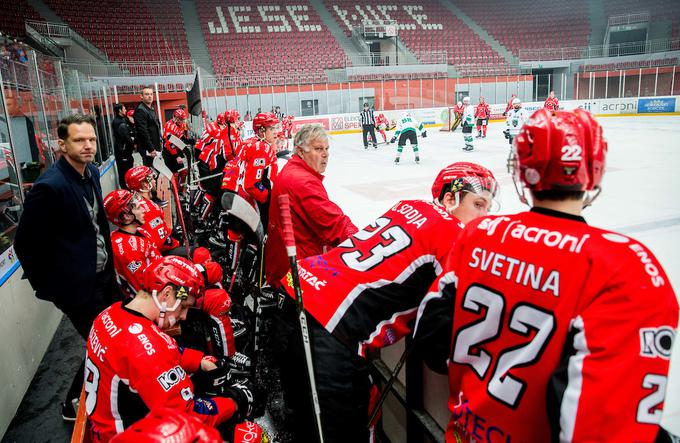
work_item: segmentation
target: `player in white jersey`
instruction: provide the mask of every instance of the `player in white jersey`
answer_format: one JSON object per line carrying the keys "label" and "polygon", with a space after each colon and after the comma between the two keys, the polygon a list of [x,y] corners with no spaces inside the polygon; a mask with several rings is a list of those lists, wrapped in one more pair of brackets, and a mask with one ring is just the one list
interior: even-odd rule
{"label": "player in white jersey", "polygon": [[472,132],[475,121],[475,109],[470,103],[470,97],[463,97],[463,106],[464,108],[462,120],[462,132],[464,140],[465,145],[463,150],[468,151],[473,151],[473,139]]}
{"label": "player in white jersey", "polygon": [[419,122],[407,111],[400,116],[397,122],[397,131],[389,143],[393,143],[398,138],[398,142],[397,155],[395,159],[395,164],[399,164],[401,154],[407,141],[409,141],[414,152],[416,164],[420,161],[419,156],[417,131],[421,131],[421,136],[426,138],[426,131],[423,130],[423,125]]}
{"label": "player in white jersey", "polygon": [[511,146],[515,137],[529,118],[529,113],[522,106],[521,101],[517,98],[512,99],[512,108],[507,113],[507,117],[506,122],[507,128],[504,132],[505,137],[509,140]]}

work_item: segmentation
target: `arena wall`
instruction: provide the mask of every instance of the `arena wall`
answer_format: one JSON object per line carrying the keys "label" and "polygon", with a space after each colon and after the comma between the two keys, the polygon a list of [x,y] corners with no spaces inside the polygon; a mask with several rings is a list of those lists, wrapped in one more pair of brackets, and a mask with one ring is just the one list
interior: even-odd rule
{"label": "arena wall", "polygon": [[[0,391],[0,435],[4,435],[22,400],[62,317],[62,313],[50,303],[37,299],[28,281],[22,279],[23,272],[11,246],[0,258],[0,303],[3,307],[0,311],[0,337],[3,337],[0,347],[0,378],[3,382]],[[117,187],[117,177],[114,160],[110,158],[100,166],[102,190],[104,195]]]}

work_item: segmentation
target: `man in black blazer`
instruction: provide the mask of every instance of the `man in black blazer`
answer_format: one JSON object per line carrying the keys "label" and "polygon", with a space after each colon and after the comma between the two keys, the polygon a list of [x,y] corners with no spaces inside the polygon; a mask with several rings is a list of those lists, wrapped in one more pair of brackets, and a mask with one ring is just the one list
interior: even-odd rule
{"label": "man in black blazer", "polygon": [[152,167],[154,157],[161,154],[162,149],[161,140],[161,125],[156,112],[152,106],[154,95],[154,90],[150,87],[146,87],[142,90],[141,97],[141,102],[136,108],[134,114],[134,119],[137,136],[136,140],[138,151],[142,157],[144,166]]}
{"label": "man in black blazer", "polygon": [[[93,322],[99,313],[115,301],[123,298],[115,278],[109,228],[104,209],[98,169],[92,163],[97,149],[94,119],[89,115],[75,114],[62,119],[57,130],[61,157],[40,176],[26,196],[23,213],[19,222],[14,242],[14,246],[24,272],[24,278],[28,279],[38,298],[49,301],[66,314],[79,334],[86,340]],[[82,365],[74,380],[62,410],[65,419],[75,418],[72,400],[78,398],[83,380]]]}

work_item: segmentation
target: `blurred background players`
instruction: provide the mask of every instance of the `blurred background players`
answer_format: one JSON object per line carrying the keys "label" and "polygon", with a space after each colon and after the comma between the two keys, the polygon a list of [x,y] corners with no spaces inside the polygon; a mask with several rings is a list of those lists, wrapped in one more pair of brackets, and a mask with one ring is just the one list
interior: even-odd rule
{"label": "blurred background players", "polygon": [[398,138],[397,154],[394,163],[398,165],[400,161],[400,157],[407,141],[410,143],[414,153],[415,159],[415,163],[420,163],[417,131],[421,131],[421,135],[424,139],[427,133],[423,129],[423,125],[415,119],[408,110],[401,115],[397,121],[397,129],[394,135],[390,141],[391,144]]}
{"label": "blurred background players", "polygon": [[[530,211],[512,215],[487,217],[466,226],[448,258],[441,278],[428,301],[449,299],[453,307],[444,311],[421,306],[415,334],[420,343],[432,343],[443,329],[441,352],[429,354],[432,368],[440,371],[448,366],[451,417],[446,433],[446,442],[470,441],[484,438],[505,441],[631,441],[652,442],[657,438],[664,400],[671,347],[678,321],[678,302],[666,274],[650,250],[635,239],[588,225],[581,213],[599,195],[608,147],[600,126],[588,112],[578,109],[572,112],[536,110],[515,139],[508,165],[521,201],[532,206]],[[664,335],[665,344],[649,338]]]}
{"label": "blurred background players", "polygon": [[462,102],[458,101],[456,106],[453,111],[454,113],[454,121],[452,124],[451,128],[451,132],[454,132],[460,124],[461,124],[464,110],[464,106],[463,106]]}
{"label": "blurred background players", "polygon": [[480,97],[479,103],[475,109],[475,115],[474,115],[477,120],[477,134],[476,138],[486,138],[486,135],[489,117],[490,117],[490,109],[489,105],[485,103],[484,97]]}
{"label": "blurred background players", "polygon": [[[174,111],[173,118],[167,121],[163,130],[163,148],[162,155],[165,163],[172,172],[176,175],[179,193],[183,196],[188,173],[189,160],[183,149],[186,146],[181,146],[181,143],[190,144],[187,121],[188,115],[187,110],[179,108]],[[177,144],[175,138],[180,140]]]}
{"label": "blurred background players", "polygon": [[474,149],[473,142],[472,129],[474,124],[475,118],[475,109],[470,103],[470,98],[466,96],[463,99],[463,107],[464,107],[462,119],[462,133],[464,141],[464,145],[463,150],[467,151],[471,151]]}
{"label": "blurred background players", "polygon": [[386,132],[390,127],[390,123],[386,116],[382,113],[379,113],[375,119],[376,123],[376,127],[383,138],[383,143],[387,143],[387,136]]}
{"label": "blurred background players", "polygon": [[559,101],[555,96],[555,92],[551,90],[547,99],[545,100],[544,105],[544,109],[555,111],[559,110]]}
{"label": "blurred background players", "polygon": [[512,108],[508,111],[506,121],[506,129],[504,132],[505,137],[509,140],[511,146],[515,137],[529,118],[529,112],[522,108],[522,103],[518,98],[514,98],[512,102]]}

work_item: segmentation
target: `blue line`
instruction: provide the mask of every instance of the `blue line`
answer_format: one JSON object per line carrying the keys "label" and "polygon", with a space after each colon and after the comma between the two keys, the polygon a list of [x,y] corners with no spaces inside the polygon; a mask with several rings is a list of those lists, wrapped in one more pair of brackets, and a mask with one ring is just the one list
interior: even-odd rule
{"label": "blue line", "polygon": [[13,274],[20,266],[20,262],[17,260],[7,272],[1,277],[0,278],[0,286],[4,285],[4,284]]}

